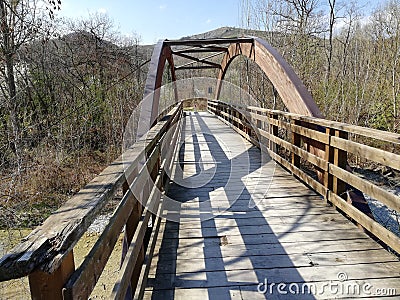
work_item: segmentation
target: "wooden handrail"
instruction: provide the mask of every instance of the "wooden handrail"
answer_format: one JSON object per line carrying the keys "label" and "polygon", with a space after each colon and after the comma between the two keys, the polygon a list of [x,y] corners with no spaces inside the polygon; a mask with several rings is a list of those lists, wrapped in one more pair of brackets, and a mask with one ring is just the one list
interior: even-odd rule
{"label": "wooden handrail", "polygon": [[[102,272],[117,241],[120,232],[127,223],[132,211],[138,200],[138,196],[144,187],[151,190],[150,201],[141,198],[144,206],[149,205],[156,209],[161,196],[161,191],[167,182],[164,167],[171,167],[168,160],[174,155],[175,147],[169,147],[168,151],[162,150],[163,144],[176,144],[177,134],[175,129],[172,135],[169,129],[180,121],[182,114],[182,104],[179,103],[161,118],[157,124],[151,128],[148,134],[138,141],[129,149],[48,218],[41,226],[37,228],[9,253],[0,259],[0,282],[25,276],[29,276],[31,294],[33,299],[74,299],[78,297],[88,298]],[[105,229],[78,269],[75,271],[73,252],[73,248],[95,219],[108,201],[114,196],[119,188],[127,184],[127,178],[134,178],[115,211]],[[146,248],[142,240],[135,240],[136,234],[130,245]],[[155,211],[146,207],[147,220],[151,217],[155,220]],[[148,223],[140,221],[144,224],[133,230],[139,231],[148,230]],[[137,216],[139,222],[141,218],[141,211]],[[132,261],[131,255],[124,258]],[[145,162],[138,173],[138,167]],[[126,291],[119,291],[124,297]],[[137,267],[141,268],[143,261]]]}
{"label": "wooden handrail", "polygon": [[234,107],[250,110],[257,111],[266,114],[270,113],[276,115],[289,118],[290,119],[307,122],[308,123],[331,128],[337,130],[346,131],[346,132],[355,134],[374,139],[392,143],[400,144],[400,135],[395,133],[354,125],[339,122],[330,120],[307,116],[286,112],[276,110],[272,110],[253,106],[245,107],[234,105]]}
{"label": "wooden handrail", "polygon": [[[400,145],[400,135],[379,130],[290,113],[254,107],[248,107],[217,101],[208,100],[208,109],[246,138],[261,148],[266,149],[272,158],[324,197],[324,199],[337,207],[373,235],[400,254],[400,238],[377,222],[357,209],[350,203],[348,187],[353,187],[381,202],[396,211],[400,213],[400,197],[350,172],[347,168],[347,153],[352,153],[363,159],[370,160],[400,171],[400,155],[385,150],[355,142],[348,139],[349,134],[358,135],[396,145]],[[300,158],[312,164],[323,175],[321,183],[300,168]],[[301,146],[303,140],[303,145],[309,145],[313,142],[324,146],[325,152],[313,153]],[[286,156],[279,154],[277,147],[284,149],[290,153],[291,160]],[[291,134],[296,136],[291,140],[281,138],[283,131],[287,136]]]}

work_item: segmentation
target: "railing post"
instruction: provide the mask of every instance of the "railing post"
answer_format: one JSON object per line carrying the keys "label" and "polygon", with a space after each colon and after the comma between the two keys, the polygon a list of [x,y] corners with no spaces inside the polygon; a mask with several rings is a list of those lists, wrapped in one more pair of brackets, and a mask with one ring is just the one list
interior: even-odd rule
{"label": "railing post", "polygon": [[233,117],[233,112],[231,107],[229,106],[227,107],[228,115],[228,122],[233,126],[235,126],[235,123]]}
{"label": "railing post", "polygon": [[[261,129],[265,129],[263,128],[263,124],[264,122],[262,121],[257,119],[256,122],[256,128]],[[258,110],[254,112],[257,113],[255,114],[262,115],[262,112]]]}
{"label": "railing post", "polygon": [[70,251],[63,260],[60,266],[53,273],[49,274],[45,272],[41,271],[36,271],[28,275],[31,295],[32,300],[45,299],[63,299],[62,291],[65,284],[74,271],[75,269],[73,251]]}
{"label": "railing post", "polygon": [[238,118],[240,121],[239,125],[238,126],[241,131],[245,132],[245,128],[243,124],[244,122],[244,120],[243,113],[238,113]]}
{"label": "railing post", "polygon": [[[278,127],[273,124],[269,123],[269,131],[272,136],[278,136]],[[277,147],[276,143],[271,140],[269,140],[269,148],[272,152],[277,153],[278,150]],[[269,117],[272,119],[278,119],[278,115],[277,115],[273,113],[269,113]]]}
{"label": "railing post", "polygon": [[[293,131],[292,132],[292,144],[295,146],[300,147],[301,141],[301,136],[297,133]],[[293,151],[291,154],[292,164],[293,165],[298,168],[300,168],[300,156],[296,155]],[[292,125],[301,125],[301,122],[297,120],[292,119],[291,122]]]}
{"label": "railing post", "polygon": [[[333,163],[334,157],[334,151],[331,147],[330,143],[330,136],[334,134],[334,130],[330,128],[327,127],[325,132],[329,139],[327,144],[325,144],[325,158],[323,159],[329,163]],[[333,176],[330,174],[329,169],[323,172],[323,183],[325,187],[329,190],[333,190]],[[325,195],[325,198],[327,198],[327,195]]]}
{"label": "railing post", "polygon": [[[334,148],[334,159],[333,164],[343,169],[346,169],[347,163],[347,152],[343,150],[336,148]],[[347,192],[346,183],[334,176],[333,179],[333,192],[344,199],[347,200],[347,195],[344,194]],[[348,140],[348,133],[343,131],[337,130],[335,130],[335,136],[344,139]]]}
{"label": "railing post", "polygon": [[[347,152],[345,151],[331,146],[331,139],[329,139],[329,144],[325,146],[325,158],[329,163],[346,170],[347,162]],[[337,195],[346,200],[347,200],[347,193],[346,195],[347,188],[347,184],[341,180],[334,176],[330,174],[329,169],[324,174],[324,186],[329,190],[330,190]],[[339,138],[348,139],[348,133],[346,132],[330,128],[326,128],[326,134],[330,136],[341,137]]]}
{"label": "railing post", "polygon": [[[125,257],[125,256],[133,237],[139,222],[141,218],[143,207],[141,202],[137,200],[128,219],[125,227],[125,231],[123,245],[121,265]],[[139,276],[141,268],[141,263],[144,259],[144,252],[142,248],[138,258],[138,262],[135,266],[132,276],[130,288],[131,288],[130,295],[131,296],[136,288],[137,280]],[[131,180],[126,180],[122,186],[123,195],[129,191],[129,181]],[[133,178],[137,175],[138,172],[136,168],[133,172],[130,177]]]}
{"label": "railing post", "polygon": [[239,116],[238,112],[235,108],[233,111],[233,115],[235,118],[234,123],[235,121],[235,125],[239,130],[240,128],[240,123],[238,122]]}
{"label": "railing post", "polygon": [[[248,126],[246,125],[248,124],[252,121],[248,120],[247,121],[243,115],[242,121],[243,119],[243,130],[246,134],[250,135],[250,131]],[[253,110],[246,108],[245,107],[245,111],[252,113],[253,111]]]}
{"label": "railing post", "polygon": [[[160,171],[161,165],[161,142],[157,147],[157,160],[153,168],[150,173],[151,174],[152,186],[156,181]],[[145,252],[146,252],[148,243],[152,232],[152,227],[153,229],[154,225],[156,214],[155,212],[150,212],[152,213],[151,218],[151,228],[149,224],[147,231],[145,235],[143,245],[144,245],[143,249],[144,251],[143,256]],[[149,195],[150,193],[150,189],[151,191],[153,187],[149,188]],[[158,188],[163,188],[161,187],[155,187]],[[167,136],[168,134],[168,129],[167,131]]]}

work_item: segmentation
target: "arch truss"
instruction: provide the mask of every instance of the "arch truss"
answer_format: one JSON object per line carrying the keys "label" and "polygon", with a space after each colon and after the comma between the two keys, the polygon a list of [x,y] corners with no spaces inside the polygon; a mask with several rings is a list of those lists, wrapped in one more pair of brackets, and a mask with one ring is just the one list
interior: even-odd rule
{"label": "arch truss", "polygon": [[[153,98],[150,105],[146,110],[152,113],[150,119],[153,123],[158,114],[159,95],[156,91],[162,86],[162,76],[167,61],[169,64],[172,81],[176,80],[176,76],[179,71],[187,70],[206,69],[216,69],[218,74],[218,83],[215,98],[218,99],[222,81],[231,63],[237,56],[242,55],[254,61],[266,75],[272,83],[286,106],[290,112],[311,116],[322,117],[321,112],[308,91],[302,82],[291,67],[278,52],[265,41],[256,37],[238,38],[200,39],[160,40],[154,49],[146,82],[144,96]],[[175,91],[175,96],[178,98],[179,91]],[[183,62],[178,65],[174,63],[178,61]],[[220,63],[216,62],[220,57]]]}

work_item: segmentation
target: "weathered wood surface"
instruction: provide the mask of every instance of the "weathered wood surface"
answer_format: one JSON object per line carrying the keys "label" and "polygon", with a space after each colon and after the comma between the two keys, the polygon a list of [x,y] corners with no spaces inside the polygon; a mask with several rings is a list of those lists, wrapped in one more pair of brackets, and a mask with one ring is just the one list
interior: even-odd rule
{"label": "weathered wood surface", "polygon": [[[396,144],[400,144],[400,135],[396,133],[389,132],[376,129],[353,125],[348,124],[314,117],[305,116],[293,113],[286,112],[274,110],[272,110],[273,113],[282,116],[288,117],[296,120],[303,121],[316,125],[329,127],[337,130],[344,131],[355,134],[360,135],[382,141]],[[264,109],[259,107],[249,106],[248,109],[253,110],[258,112],[267,113],[271,112],[271,109]]]}
{"label": "weathered wood surface", "polygon": [[[257,149],[216,118],[206,114],[192,114],[186,118],[185,152],[181,155],[183,172],[175,172],[174,182],[190,182],[195,185],[196,181],[204,179],[200,175],[209,176],[210,180],[196,188],[186,188],[172,184],[169,195],[178,201],[180,210],[175,207],[164,212],[166,217],[180,217],[180,222],[162,221],[144,299],[293,299],[360,298],[367,297],[378,298],[378,289],[388,289],[394,299],[400,296],[400,262],[333,208],[326,205],[324,200],[270,160],[261,161]],[[312,284],[319,293],[298,295],[281,294],[273,287],[273,293],[258,293],[257,286],[266,280],[270,283]],[[323,286],[328,284],[343,286],[360,286],[360,294],[341,292],[334,293]],[[247,172],[245,155],[249,155],[251,166]],[[372,287],[366,291],[361,288],[366,284]],[[339,281],[344,273],[348,280]]]}
{"label": "weathered wood surface", "polygon": [[394,153],[393,153],[365,145],[357,143],[352,141],[344,140],[340,138],[336,137],[331,137],[331,145],[335,147],[364,158],[377,162],[395,169],[400,170],[400,156]]}

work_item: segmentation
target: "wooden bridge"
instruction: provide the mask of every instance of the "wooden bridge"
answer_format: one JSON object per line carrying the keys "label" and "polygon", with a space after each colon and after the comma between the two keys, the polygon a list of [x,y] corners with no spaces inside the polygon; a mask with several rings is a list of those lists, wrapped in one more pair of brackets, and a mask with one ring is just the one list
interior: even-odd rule
{"label": "wooden bridge", "polygon": [[[103,292],[107,299],[261,299],[400,298],[400,263],[396,253],[400,253],[400,238],[373,219],[363,195],[368,195],[398,213],[400,209],[400,197],[353,173],[347,163],[348,154],[400,171],[400,155],[393,153],[399,150],[400,135],[327,120],[321,114],[308,91],[280,55],[265,42],[257,38],[163,41],[155,46],[146,85],[145,100],[137,130],[139,137],[121,156],[0,260],[0,281],[28,276],[32,299],[88,299],[97,283],[122,231],[124,236],[121,264],[118,273],[108,280],[114,288]],[[289,112],[276,111],[232,101],[221,101],[222,81],[231,62],[237,55],[244,55],[258,64],[272,82]],[[205,100],[206,111],[184,111],[177,84],[173,86],[175,101],[160,110],[160,90],[166,61],[170,67],[173,83],[178,70],[215,68],[218,72],[214,97]],[[109,200],[120,197],[118,205],[101,235],[80,265],[75,266],[73,249]],[[179,66],[173,63],[177,55],[190,61]],[[222,55],[220,64],[210,59]]]}

